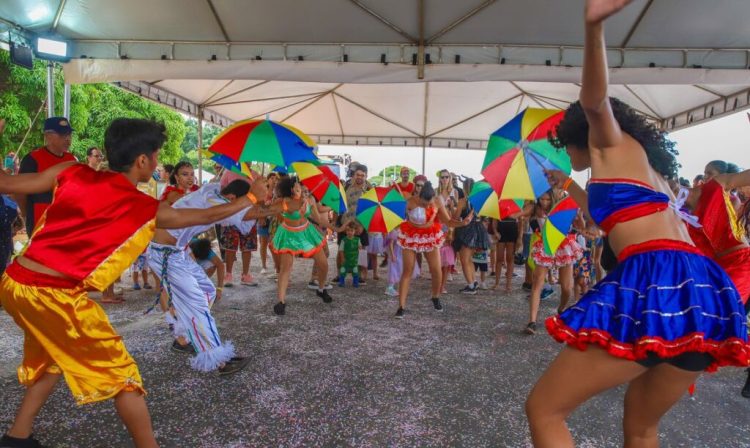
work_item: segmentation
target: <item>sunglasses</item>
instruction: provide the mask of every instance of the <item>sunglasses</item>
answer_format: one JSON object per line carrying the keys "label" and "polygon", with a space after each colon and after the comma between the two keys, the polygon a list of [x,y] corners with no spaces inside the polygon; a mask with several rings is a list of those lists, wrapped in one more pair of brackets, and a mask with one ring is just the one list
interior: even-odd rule
{"label": "sunglasses", "polygon": [[448,175],[444,175],[439,177],[442,179],[449,179],[452,177]]}
{"label": "sunglasses", "polygon": [[424,186],[425,185],[421,183],[417,183],[416,182],[415,187],[420,187],[420,188]]}

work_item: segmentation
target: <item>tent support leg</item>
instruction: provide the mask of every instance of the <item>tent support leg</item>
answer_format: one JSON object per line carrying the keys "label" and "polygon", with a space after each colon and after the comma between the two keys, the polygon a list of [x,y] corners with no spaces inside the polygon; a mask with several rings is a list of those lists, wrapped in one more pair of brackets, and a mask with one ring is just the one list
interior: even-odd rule
{"label": "tent support leg", "polygon": [[54,64],[50,61],[47,66],[47,117],[49,118],[55,116],[55,104],[54,89],[55,85],[54,68]]}
{"label": "tent support leg", "polygon": [[421,173],[426,176],[426,140],[424,137],[422,140],[422,166]]}
{"label": "tent support leg", "polygon": [[65,82],[64,87],[63,112],[63,116],[70,120],[71,94],[71,85]]}
{"label": "tent support leg", "polygon": [[202,184],[203,159],[202,155],[203,145],[203,123],[204,109],[201,105],[198,110],[198,149],[198,185],[201,186]]}

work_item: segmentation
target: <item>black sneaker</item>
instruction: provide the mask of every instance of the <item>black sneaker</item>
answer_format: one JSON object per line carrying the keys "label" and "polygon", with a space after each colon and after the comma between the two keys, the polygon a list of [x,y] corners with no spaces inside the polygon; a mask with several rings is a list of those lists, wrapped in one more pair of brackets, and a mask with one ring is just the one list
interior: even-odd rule
{"label": "black sneaker", "polygon": [[532,288],[532,284],[530,283],[523,283],[522,285],[522,289],[525,290],[530,291]]}
{"label": "black sneaker", "polygon": [[285,303],[278,302],[278,303],[274,305],[273,309],[275,314],[278,315],[284,315],[285,313]]}
{"label": "black sneaker", "polygon": [[439,312],[443,312],[444,310],[439,298],[432,298],[433,305],[435,310]]}
{"label": "black sneaker", "polygon": [[474,283],[473,285],[467,285],[462,289],[459,292],[463,294],[476,295],[477,291],[477,287]]}
{"label": "black sneaker", "polygon": [[323,289],[324,290],[320,290],[316,291],[316,295],[322,299],[324,303],[330,303],[333,301],[332,297],[328,294],[327,290]]}
{"label": "black sneaker", "polygon": [[529,322],[525,328],[524,329],[524,333],[531,335],[533,335],[537,333],[537,326],[536,322]]}
{"label": "black sneaker", "polygon": [[45,446],[43,445],[36,439],[32,435],[27,438],[17,438],[9,436],[6,434],[0,438],[0,447],[7,448],[45,448]]}
{"label": "black sneaker", "polygon": [[747,379],[743,388],[741,392],[741,395],[745,398],[750,398],[750,369],[747,370],[748,375]]}
{"label": "black sneaker", "polygon": [[237,372],[245,368],[250,362],[250,358],[244,357],[234,357],[227,361],[224,366],[218,369],[218,374],[222,376],[232,374]]}
{"label": "black sneaker", "polygon": [[176,340],[174,340],[171,349],[174,352],[183,354],[194,355],[196,354],[195,348],[190,344],[182,345]]}
{"label": "black sneaker", "polygon": [[404,309],[400,307],[399,307],[394,317],[397,319],[403,319],[404,317]]}

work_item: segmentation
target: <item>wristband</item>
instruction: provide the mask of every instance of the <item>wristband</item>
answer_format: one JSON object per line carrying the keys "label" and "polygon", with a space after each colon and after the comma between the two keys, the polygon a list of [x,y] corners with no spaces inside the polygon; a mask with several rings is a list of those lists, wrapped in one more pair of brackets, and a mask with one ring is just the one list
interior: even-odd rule
{"label": "wristband", "polygon": [[251,192],[248,192],[246,195],[250,201],[254,204],[257,204],[258,200],[256,196]]}
{"label": "wristband", "polygon": [[216,287],[214,288],[218,291],[222,291],[223,289],[223,287]]}
{"label": "wristband", "polygon": [[573,182],[573,179],[570,177],[569,176],[565,182],[564,182],[562,186],[562,190],[567,191],[570,186]]}

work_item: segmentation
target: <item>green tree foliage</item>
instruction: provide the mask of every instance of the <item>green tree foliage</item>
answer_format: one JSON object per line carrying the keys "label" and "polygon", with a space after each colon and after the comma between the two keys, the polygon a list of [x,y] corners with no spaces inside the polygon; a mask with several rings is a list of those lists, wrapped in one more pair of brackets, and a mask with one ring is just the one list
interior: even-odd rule
{"label": "green tree foliage", "polygon": [[[372,184],[375,185],[390,185],[391,182],[398,181],[400,182],[400,175],[401,165],[394,165],[386,167],[382,170],[375,176],[367,180]],[[412,180],[418,173],[414,170],[409,167],[409,179]]]}
{"label": "green tree foliage", "polygon": [[[71,114],[70,121],[75,130],[71,151],[82,161],[86,151],[91,146],[102,147],[105,130],[114,118],[122,117],[151,119],[164,123],[169,138],[160,152],[160,160],[165,163],[175,163],[185,157],[182,146],[188,127],[184,118],[179,113],[108,84],[72,85],[71,92]],[[34,117],[46,98],[46,63],[37,60],[32,71],[11,64],[8,51],[0,51],[0,117],[6,118],[6,130],[0,141],[0,153],[5,154],[18,148]],[[43,145],[43,123],[47,113],[43,110],[29,132],[29,136],[20,152],[21,157],[33,149]],[[56,68],[55,92],[57,113],[62,115],[63,95],[63,75],[61,69]]]}

